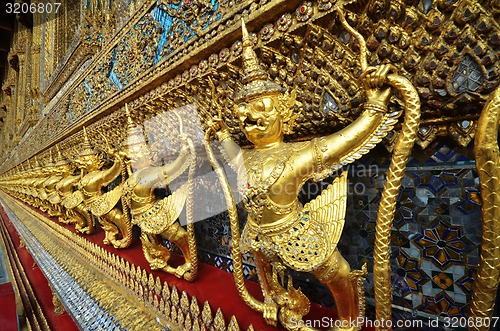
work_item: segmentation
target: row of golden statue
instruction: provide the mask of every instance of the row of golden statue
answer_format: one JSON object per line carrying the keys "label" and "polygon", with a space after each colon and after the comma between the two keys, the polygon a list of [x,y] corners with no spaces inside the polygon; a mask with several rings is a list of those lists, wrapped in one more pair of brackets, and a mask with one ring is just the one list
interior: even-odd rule
{"label": "row of golden statue", "polygon": [[[286,268],[310,273],[328,287],[334,297],[342,330],[354,330],[362,326],[351,324],[364,314],[363,270],[351,271],[349,264],[339,253],[337,246],[344,225],[347,197],[347,177],[345,171],[315,199],[303,205],[298,201],[298,194],[306,180],[321,180],[367,153],[392,130],[403,112],[402,130],[398,136],[377,219],[377,244],[375,248],[375,295],[380,302],[390,302],[389,265],[390,234],[397,196],[419,124],[420,106],[418,95],[409,81],[393,72],[394,68],[388,65],[368,68],[364,40],[360,40],[362,67],[365,73],[361,77],[366,95],[363,113],[342,131],[307,141],[290,143],[284,142],[284,135],[291,132],[295,116],[293,112],[296,94],[283,92],[281,86],[269,79],[252,48],[252,42],[243,23],[243,86],[235,96],[235,110],[241,129],[253,146],[242,150],[234,141],[222,118],[210,118],[205,136],[205,146],[209,160],[221,183],[230,218],[235,283],[242,298],[251,308],[260,311],[268,324],[276,325],[278,321],[289,330],[314,330],[300,321],[309,311],[311,305],[300,289],[295,289],[285,273]],[[57,146],[57,159],[43,168],[35,161],[34,168],[24,170],[0,182],[11,194],[67,224],[74,224],[77,231],[84,234],[94,233],[98,221],[105,233],[104,242],[118,248],[127,248],[132,240],[132,224],[140,227],[143,252],[152,269],[164,271],[193,282],[197,273],[197,256],[193,225],[193,181],[196,155],[193,141],[186,135],[181,136],[182,147],[176,159],[163,166],[153,165],[151,149],[140,127],[134,123],[126,106],[128,138],[121,151],[108,146],[107,155],[112,161],[110,166],[104,168],[104,156],[91,146],[85,128],[83,144],[76,159],[66,160]],[[235,201],[226,175],[212,149],[210,141],[216,136],[238,177],[238,188],[249,215],[241,235]],[[246,289],[241,265],[242,253],[254,253],[265,302],[255,299]],[[187,181],[165,198],[155,195],[155,187],[168,184],[187,172]],[[186,262],[175,268],[169,265],[170,252],[162,243],[162,237],[178,246]],[[401,111],[388,112],[388,104],[396,89],[404,107]],[[377,316],[390,316],[390,304],[377,308]],[[187,226],[182,226],[177,219],[185,207]],[[121,175],[122,183],[110,189],[105,189]],[[223,106],[214,102],[218,114]]]}

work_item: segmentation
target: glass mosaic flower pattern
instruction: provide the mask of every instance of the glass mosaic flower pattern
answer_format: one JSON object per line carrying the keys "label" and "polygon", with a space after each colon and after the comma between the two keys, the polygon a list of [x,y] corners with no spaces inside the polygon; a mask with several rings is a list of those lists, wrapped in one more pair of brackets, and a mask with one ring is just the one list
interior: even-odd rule
{"label": "glass mosaic flower pattern", "polygon": [[473,244],[464,236],[462,227],[458,226],[453,226],[441,219],[436,222],[432,228],[426,229],[419,236],[415,241],[415,244],[421,249],[423,258],[429,259],[437,266],[444,269],[453,263],[462,263],[463,259],[463,254],[469,251],[473,248]]}

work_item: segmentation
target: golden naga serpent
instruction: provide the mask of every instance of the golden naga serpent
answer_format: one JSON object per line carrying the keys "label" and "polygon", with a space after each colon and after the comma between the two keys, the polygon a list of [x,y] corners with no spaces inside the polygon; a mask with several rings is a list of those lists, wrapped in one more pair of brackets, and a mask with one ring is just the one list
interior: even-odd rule
{"label": "golden naga serpent", "polygon": [[[390,242],[392,225],[396,207],[396,201],[406,169],[406,164],[413,148],[420,122],[420,101],[418,93],[410,81],[404,77],[396,75],[387,75],[388,84],[400,92],[404,105],[405,115],[401,132],[396,141],[391,162],[386,176],[386,180],[377,215],[374,254],[374,291],[376,303],[376,320],[381,321],[387,321],[392,319],[392,294],[390,280]],[[364,72],[368,67],[366,58],[367,50],[366,43],[362,35],[348,24],[340,7],[336,9],[342,24],[347,31],[359,41],[361,67]],[[377,330],[389,330],[390,328],[384,327],[385,323],[381,323]]]}
{"label": "golden naga serpent", "polygon": [[220,182],[227,205],[232,239],[232,250],[231,248],[234,270],[234,280],[239,294],[246,304],[254,310],[263,313],[266,304],[254,298],[248,291],[244,283],[244,278],[242,262],[242,256],[240,250],[240,228],[236,206],[229,183],[223,169],[217,160],[210,145],[210,136],[213,130],[210,126],[205,133],[204,140],[207,153],[210,162]]}
{"label": "golden naga serpent", "polygon": [[475,317],[477,321],[483,323],[473,323],[470,330],[489,330],[490,326],[489,320],[493,314],[493,309],[500,279],[500,195],[500,161],[498,141],[498,133],[500,122],[500,86],[495,91],[482,112],[477,125],[477,131],[475,139],[474,150],[480,183],[482,202],[482,233],[481,256],[476,281],[475,279],[471,307],[471,317]]}
{"label": "golden naga serpent", "polygon": [[[191,138],[187,137],[187,143],[189,147],[191,157],[189,162],[190,162],[188,170],[188,194],[186,200],[186,226],[188,238],[188,246],[190,254],[191,264],[189,276],[185,276],[184,279],[191,282],[196,279],[198,271],[198,261],[197,246],[195,237],[194,220],[193,208],[194,204],[194,180],[196,169],[196,153],[194,144]],[[179,119],[179,134],[184,136],[183,122],[181,116],[175,111],[173,111],[174,115]]]}

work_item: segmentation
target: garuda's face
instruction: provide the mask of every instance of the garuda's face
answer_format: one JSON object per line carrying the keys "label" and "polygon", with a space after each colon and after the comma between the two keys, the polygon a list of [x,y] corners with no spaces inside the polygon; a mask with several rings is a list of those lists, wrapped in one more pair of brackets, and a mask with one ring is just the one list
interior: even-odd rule
{"label": "garuda's face", "polygon": [[85,155],[78,158],[75,162],[78,166],[79,168],[84,169],[90,172],[93,171],[99,170],[102,166],[103,164],[103,160],[101,155],[96,154],[92,154],[90,155]]}
{"label": "garuda's face", "polygon": [[65,165],[60,165],[58,171],[61,174],[65,175],[71,173],[73,169],[70,164],[63,164]]}
{"label": "garuda's face", "polygon": [[139,144],[129,148],[128,154],[132,167],[136,169],[142,169],[151,166],[152,162],[151,155],[149,148],[146,144]]}
{"label": "garuda's face", "polygon": [[240,122],[240,127],[248,139],[255,145],[262,145],[272,143],[280,140],[282,136],[282,119],[280,113],[276,108],[277,102],[273,97],[260,97],[248,102],[244,102],[237,105],[237,115]]}

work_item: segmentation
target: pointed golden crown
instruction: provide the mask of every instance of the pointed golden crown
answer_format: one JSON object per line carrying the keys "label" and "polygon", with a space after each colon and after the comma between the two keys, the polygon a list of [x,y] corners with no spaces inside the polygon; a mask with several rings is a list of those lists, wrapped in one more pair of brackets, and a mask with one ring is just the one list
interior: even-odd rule
{"label": "pointed golden crown", "polygon": [[132,147],[138,145],[143,146],[147,144],[147,141],[141,127],[135,123],[131,116],[128,104],[125,104],[125,111],[127,118],[127,136],[126,141],[123,146],[129,149]]}
{"label": "pointed golden crown", "polygon": [[98,154],[93,148],[89,140],[85,126],[83,128],[84,141],[83,143],[81,152],[77,155],[80,157],[90,155],[94,155]]}
{"label": "pointed golden crown", "polygon": [[55,165],[58,166],[65,165],[70,163],[70,161],[68,160],[63,156],[59,147],[59,145],[56,145],[57,157],[56,159],[57,161]]}
{"label": "pointed golden crown", "polygon": [[47,166],[53,166],[55,162],[53,157],[52,150],[53,149],[49,149],[49,156],[47,164]]}
{"label": "pointed golden crown", "polygon": [[33,168],[33,170],[38,170],[42,168],[42,167],[38,160],[37,156],[35,156],[34,159],[35,164]]}
{"label": "pointed golden crown", "polygon": [[249,100],[258,96],[273,95],[280,94],[283,90],[281,86],[268,78],[268,74],[260,64],[256,54],[253,49],[253,43],[249,36],[243,17],[242,20],[242,48],[243,46],[242,55],[242,62],[244,74],[242,80],[244,85],[236,94],[235,99],[235,103],[239,103],[245,100]]}

